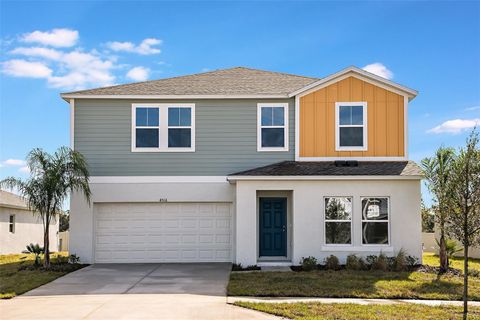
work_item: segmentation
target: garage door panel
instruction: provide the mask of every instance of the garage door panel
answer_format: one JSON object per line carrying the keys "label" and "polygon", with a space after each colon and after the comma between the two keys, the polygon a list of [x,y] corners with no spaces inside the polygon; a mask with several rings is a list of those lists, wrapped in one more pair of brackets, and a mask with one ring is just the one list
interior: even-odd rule
{"label": "garage door panel", "polygon": [[129,204],[125,203],[107,204],[95,204],[95,262],[187,262],[202,261],[209,262],[232,261],[232,215],[230,203],[164,203],[160,204],[142,203]]}

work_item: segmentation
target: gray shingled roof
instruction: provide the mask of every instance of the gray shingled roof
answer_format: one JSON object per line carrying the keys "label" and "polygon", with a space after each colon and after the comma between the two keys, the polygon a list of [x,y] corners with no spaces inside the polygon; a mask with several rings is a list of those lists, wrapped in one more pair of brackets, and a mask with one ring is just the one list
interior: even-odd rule
{"label": "gray shingled roof", "polygon": [[242,67],[233,68],[170,78],[114,86],[73,92],[63,93],[66,95],[72,94],[85,95],[282,95],[286,96],[290,93],[307,85],[319,80],[318,78],[312,78],[282,73],[259,70]]}
{"label": "gray shingled roof", "polygon": [[358,176],[422,176],[423,173],[419,166],[413,161],[359,161],[357,166],[336,166],[334,161],[306,162],[285,161],[266,166],[231,174],[231,176]]}
{"label": "gray shingled roof", "polygon": [[0,207],[6,207],[24,209],[28,209],[28,208],[27,204],[23,198],[13,193],[2,190],[0,190]]}

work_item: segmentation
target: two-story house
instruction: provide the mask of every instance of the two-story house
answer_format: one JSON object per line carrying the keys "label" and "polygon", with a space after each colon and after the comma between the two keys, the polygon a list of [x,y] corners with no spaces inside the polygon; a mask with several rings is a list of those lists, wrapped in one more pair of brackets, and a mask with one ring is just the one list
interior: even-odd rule
{"label": "two-story house", "polygon": [[408,103],[417,95],[416,91],[352,66],[322,79],[238,67],[234,68],[171,78],[61,94],[71,107],[71,145],[86,157],[91,175],[92,201],[90,205],[78,194],[71,195],[70,252],[79,255],[84,262],[236,262],[245,265],[298,264],[302,257],[314,256],[321,260],[332,253],[344,261],[348,254],[368,255],[382,252],[391,255],[403,248],[409,254],[421,258],[420,185],[422,174],[418,166],[408,159]]}

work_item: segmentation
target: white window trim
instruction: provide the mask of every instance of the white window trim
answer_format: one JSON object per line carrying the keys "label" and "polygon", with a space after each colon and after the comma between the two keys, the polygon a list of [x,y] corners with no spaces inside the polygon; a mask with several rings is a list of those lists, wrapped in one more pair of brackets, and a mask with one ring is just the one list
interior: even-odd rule
{"label": "white window trim", "polygon": [[[14,214],[10,214],[9,217],[8,225],[9,227],[9,233],[14,234],[16,230],[16,215]],[[11,217],[13,217],[13,222],[10,221]],[[12,226],[11,230],[13,231],[10,231],[10,226]]]}
{"label": "white window trim", "polygon": [[[195,104],[189,103],[132,103],[131,130],[131,152],[195,152]],[[186,126],[174,127],[177,128],[191,128],[191,148],[169,148],[168,145],[168,122],[168,107],[179,108],[191,108],[191,126]],[[136,148],[136,128],[155,128],[159,129],[159,148]],[[136,108],[159,108],[159,126],[150,126],[146,127],[142,126],[136,127]]]}
{"label": "white window trim", "polygon": [[[289,118],[288,103],[258,103],[257,106],[257,152],[272,152],[285,151],[289,151]],[[262,127],[261,122],[261,111],[263,107],[284,107],[284,126],[268,126]],[[262,143],[261,128],[284,128],[284,147],[262,147],[261,141]]]}
{"label": "white window trim", "polygon": [[[388,196],[361,196],[360,199],[360,206],[361,222],[360,227],[361,225],[361,240],[360,245],[364,247],[390,247],[391,241],[391,225],[390,221],[391,209],[390,197]],[[387,236],[388,243],[386,244],[364,244],[363,241],[363,222],[386,223],[387,223],[388,237]],[[371,198],[382,198],[387,199],[387,220],[365,220],[363,216],[363,210],[362,203],[363,199],[369,199]]]}
{"label": "white window trim", "polygon": [[[323,198],[323,217],[324,217],[323,221],[324,245],[327,247],[353,247],[354,243],[353,219],[354,213],[354,197],[352,196],[326,196],[324,197]],[[326,213],[325,200],[328,198],[349,198],[351,201],[351,216],[350,220],[337,220],[339,219],[332,220],[326,219]],[[345,244],[327,243],[326,226],[327,221],[328,222],[340,222],[344,223],[346,222],[350,222],[350,242],[349,244]]]}
{"label": "white window trim", "polygon": [[[335,151],[367,151],[368,147],[367,145],[368,141],[368,137],[367,114],[367,102],[336,102],[335,105],[335,142],[336,146]],[[358,147],[346,146],[347,147],[340,146],[340,127],[363,127],[363,146]],[[341,106],[363,106],[363,125],[340,125],[340,116],[339,112]]]}

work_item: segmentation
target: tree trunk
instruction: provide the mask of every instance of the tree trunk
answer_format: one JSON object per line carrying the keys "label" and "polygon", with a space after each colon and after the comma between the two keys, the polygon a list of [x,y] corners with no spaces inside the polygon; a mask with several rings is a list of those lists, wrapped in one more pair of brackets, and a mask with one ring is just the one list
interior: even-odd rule
{"label": "tree trunk", "polygon": [[464,245],[464,278],[463,299],[463,304],[464,308],[463,315],[463,319],[465,320],[467,319],[468,309],[468,245]]}
{"label": "tree trunk", "polygon": [[443,225],[441,228],[440,245],[439,251],[440,265],[440,271],[443,272],[447,272],[448,270],[448,257],[446,251],[446,246],[444,233],[443,229]]}
{"label": "tree trunk", "polygon": [[47,270],[50,266],[50,260],[49,241],[49,220],[46,218],[44,229],[44,266]]}

